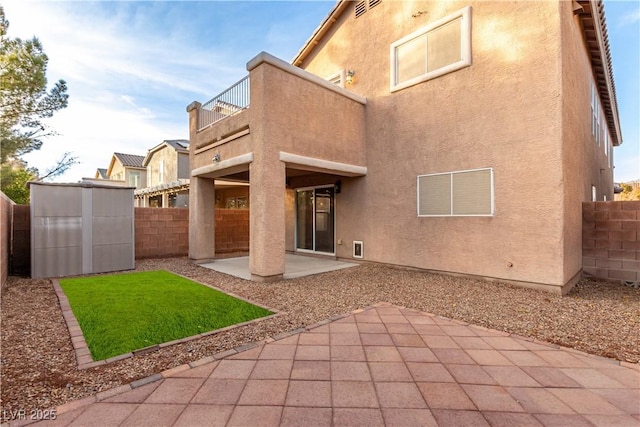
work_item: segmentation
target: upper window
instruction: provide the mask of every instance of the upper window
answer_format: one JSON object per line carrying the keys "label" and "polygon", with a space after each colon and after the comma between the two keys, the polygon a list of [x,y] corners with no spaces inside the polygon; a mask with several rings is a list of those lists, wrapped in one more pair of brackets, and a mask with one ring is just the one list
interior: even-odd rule
{"label": "upper window", "polygon": [[137,188],[141,186],[141,172],[135,171],[131,171],[129,174],[129,186]]}
{"label": "upper window", "polygon": [[479,169],[418,176],[417,188],[418,216],[492,216],[494,212],[493,189],[493,168]]}
{"label": "upper window", "polygon": [[164,183],[164,160],[160,160],[158,170],[158,183]]}
{"label": "upper window", "polygon": [[466,7],[415,32],[393,43],[390,50],[391,72],[390,90],[396,91],[459,69],[471,65],[471,7]]}
{"label": "upper window", "polygon": [[591,94],[590,100],[591,102],[591,125],[592,135],[596,136],[596,100],[595,87],[592,81],[590,82]]}

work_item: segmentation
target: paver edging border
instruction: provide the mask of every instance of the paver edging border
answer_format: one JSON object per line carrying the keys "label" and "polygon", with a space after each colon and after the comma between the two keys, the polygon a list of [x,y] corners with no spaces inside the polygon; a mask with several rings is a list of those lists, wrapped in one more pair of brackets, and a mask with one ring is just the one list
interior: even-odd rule
{"label": "paver edging border", "polygon": [[97,361],[93,360],[89,349],[79,324],[70,306],[69,301],[56,278],[51,279],[54,290],[59,302],[63,317],[67,326],[76,358],[77,368],[81,370],[89,369],[97,367],[136,356],[140,356],[157,351],[161,349],[175,345],[184,343],[241,327],[257,322],[266,320],[286,315],[286,312],[257,303],[231,292],[229,292],[209,284],[200,282],[180,274],[171,271],[170,273],[185,279],[209,288],[223,293],[232,297],[272,312],[271,315],[227,326],[219,329],[213,330],[171,341],[137,349],[133,351],[102,360]]}

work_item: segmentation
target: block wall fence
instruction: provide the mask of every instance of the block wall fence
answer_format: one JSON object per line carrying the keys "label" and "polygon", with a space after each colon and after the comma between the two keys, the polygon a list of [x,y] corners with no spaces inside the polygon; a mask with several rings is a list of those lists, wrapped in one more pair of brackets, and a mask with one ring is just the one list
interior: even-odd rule
{"label": "block wall fence", "polygon": [[582,244],[583,260],[583,275],[611,280],[631,282],[639,282],[640,275],[640,201],[612,201],[608,202],[583,202],[583,240]]}
{"label": "block wall fence", "polygon": [[[189,217],[189,208],[149,208],[135,207],[134,211],[135,233],[135,259],[177,256],[187,256],[189,247],[188,239]],[[215,234],[215,241],[216,253],[249,252],[249,210],[216,209]]]}
{"label": "block wall fence", "polygon": [[0,292],[4,291],[4,285],[9,272],[9,264],[10,250],[13,208],[14,204],[4,193],[0,192],[0,263]]}
{"label": "block wall fence", "polygon": [[31,258],[30,218],[30,205],[17,205],[13,205],[12,244],[10,259],[9,271],[11,275],[26,276],[30,276]]}

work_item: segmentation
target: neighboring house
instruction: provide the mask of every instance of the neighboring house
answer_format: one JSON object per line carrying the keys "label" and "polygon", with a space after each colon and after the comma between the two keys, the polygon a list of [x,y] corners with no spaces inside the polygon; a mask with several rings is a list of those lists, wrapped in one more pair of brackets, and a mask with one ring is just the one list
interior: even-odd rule
{"label": "neighboring house", "polygon": [[146,168],[147,184],[145,188],[135,190],[135,197],[137,201],[137,206],[152,207],[187,207],[189,199],[188,189],[190,172],[189,163],[189,141],[180,139],[181,140],[166,140],[149,150],[143,160],[142,165]]}
{"label": "neighboring house", "polygon": [[123,181],[128,186],[138,188],[146,187],[146,169],[143,165],[144,156],[120,153],[114,153],[107,170],[107,176],[109,180]]}
{"label": "neighboring house", "polygon": [[94,178],[95,179],[101,179],[105,180],[108,179],[107,169],[101,168],[97,168]]}
{"label": "neighboring house", "polygon": [[[564,294],[579,280],[582,270],[582,201],[613,199],[613,147],[622,143],[603,5],[597,0],[514,2],[405,1],[369,0],[358,2],[339,1],[293,61],[293,65],[263,52],[248,62],[249,76],[204,105],[194,101],[188,108],[190,124],[191,199],[190,206],[190,258],[199,262],[215,258],[214,220],[215,178],[250,182],[250,270],[255,280],[273,280],[283,276],[285,252],[311,253],[490,278]],[[217,118],[219,105],[233,105],[243,110],[227,109]]]}
{"label": "neighboring house", "polygon": [[[136,206],[147,207],[189,207],[189,178],[190,174],[189,159],[189,140],[166,140],[149,150],[142,163],[146,167],[147,187],[135,190]],[[218,191],[215,201],[215,208],[232,209],[248,209],[249,203],[249,197],[248,186],[243,183],[217,181]]]}

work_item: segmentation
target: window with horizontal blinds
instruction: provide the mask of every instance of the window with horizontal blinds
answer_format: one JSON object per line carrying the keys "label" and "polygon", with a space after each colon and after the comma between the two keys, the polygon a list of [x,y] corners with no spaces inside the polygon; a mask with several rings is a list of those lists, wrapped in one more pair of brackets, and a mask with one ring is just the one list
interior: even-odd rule
{"label": "window with horizontal blinds", "polygon": [[479,169],[418,176],[418,216],[492,216],[494,211],[493,192],[493,168]]}
{"label": "window with horizontal blinds", "polygon": [[391,44],[390,55],[391,66],[390,75],[390,90],[393,92],[457,70],[467,66],[471,65],[471,7],[466,7],[410,34]]}
{"label": "window with horizontal blinds", "polygon": [[422,176],[418,178],[418,191],[419,215],[450,215],[451,209],[451,174],[434,175]]}

